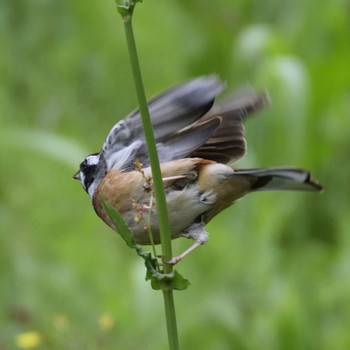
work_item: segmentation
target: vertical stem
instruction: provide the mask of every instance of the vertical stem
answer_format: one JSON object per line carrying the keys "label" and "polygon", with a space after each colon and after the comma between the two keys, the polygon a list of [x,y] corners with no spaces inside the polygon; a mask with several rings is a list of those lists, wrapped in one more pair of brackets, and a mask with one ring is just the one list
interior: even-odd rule
{"label": "vertical stem", "polygon": [[[150,162],[155,192],[160,232],[161,240],[162,253],[164,260],[170,260],[172,256],[171,238],[169,224],[167,208],[161,172],[157,150],[153,131],[142,79],[132,25],[132,14],[123,17],[126,36],[130,59],[141,116],[143,125]],[[166,318],[169,346],[169,350],[178,350],[179,348],[175,309],[173,294],[172,290],[169,291],[163,290]],[[172,272],[172,265],[164,263],[164,272],[168,273]]]}
{"label": "vertical stem", "polygon": [[174,300],[173,294],[173,290],[169,290],[167,291],[163,291],[164,301],[166,316],[167,329],[168,337],[169,349],[172,350],[178,350],[179,348],[178,334],[177,329],[176,318]]}
{"label": "vertical stem", "polygon": [[[162,253],[164,260],[169,261],[172,257],[172,251],[168,215],[163,184],[156,145],[146,98],[144,90],[137,52],[133,31],[131,16],[124,17],[124,25],[132,70],[134,78],[136,91],[142,120],[151,167],[156,199],[156,203],[158,215],[161,240]],[[168,264],[164,264],[164,272],[169,274],[172,270],[172,266]]]}

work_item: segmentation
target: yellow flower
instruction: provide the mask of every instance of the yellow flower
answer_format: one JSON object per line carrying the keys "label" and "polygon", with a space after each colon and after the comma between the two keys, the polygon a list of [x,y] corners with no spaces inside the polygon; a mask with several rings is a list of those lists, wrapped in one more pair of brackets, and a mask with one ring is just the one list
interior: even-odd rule
{"label": "yellow flower", "polygon": [[99,319],[99,325],[101,330],[103,331],[107,331],[113,328],[114,324],[114,319],[110,314],[106,313],[105,313],[101,315]]}
{"label": "yellow flower", "polygon": [[16,337],[15,342],[17,347],[23,349],[33,349],[41,345],[41,337],[39,333],[35,332],[26,332],[20,334]]}

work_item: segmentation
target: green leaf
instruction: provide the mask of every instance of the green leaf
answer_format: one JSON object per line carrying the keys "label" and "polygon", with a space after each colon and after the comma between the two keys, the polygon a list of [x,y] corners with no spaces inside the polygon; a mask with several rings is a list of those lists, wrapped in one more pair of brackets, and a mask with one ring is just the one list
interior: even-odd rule
{"label": "green leaf", "polygon": [[132,16],[136,3],[140,2],[141,4],[142,0],[131,0],[133,1],[125,0],[116,0],[117,6],[118,11],[123,17]]}
{"label": "green leaf", "polygon": [[186,289],[191,283],[181,275],[177,270],[173,270],[171,273],[167,274],[161,273],[156,270],[147,269],[146,280],[151,280],[151,287],[155,290],[182,290]]}
{"label": "green leaf", "polygon": [[157,270],[157,259],[153,257],[150,252],[144,252],[140,247],[140,252],[137,253],[144,258],[147,271],[146,276],[146,280],[150,280],[152,288],[156,290],[172,290],[170,289],[182,290],[186,289],[190,284],[190,282],[182,276],[179,272],[175,270],[168,274],[165,274]]}
{"label": "green leaf", "polygon": [[135,248],[136,244],[134,241],[132,233],[128,226],[126,224],[121,215],[107,202],[102,197],[102,201],[105,209],[110,218],[113,220],[116,226],[117,230],[116,232],[119,233],[126,243],[130,248]]}
{"label": "green leaf", "polygon": [[134,249],[138,255],[144,259],[146,268],[147,270],[145,279],[151,281],[151,287],[155,290],[170,290],[174,289],[179,290],[184,290],[191,284],[188,280],[184,278],[175,270],[167,274],[162,273],[157,269],[159,268],[157,259],[149,252],[143,250],[140,246],[136,244],[133,238],[132,232],[125,222],[121,215],[102,197],[102,201],[105,209],[110,218],[113,220],[117,229],[117,233],[121,236],[129,247]]}

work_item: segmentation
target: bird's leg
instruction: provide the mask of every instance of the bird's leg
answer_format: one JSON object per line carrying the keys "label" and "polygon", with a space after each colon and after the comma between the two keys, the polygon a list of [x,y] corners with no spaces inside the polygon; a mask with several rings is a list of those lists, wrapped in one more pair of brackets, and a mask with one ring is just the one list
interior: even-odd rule
{"label": "bird's leg", "polygon": [[190,246],[189,248],[179,255],[175,257],[174,257],[169,261],[164,261],[165,263],[173,265],[177,264],[180,261],[187,255],[199,246],[206,243],[208,239],[208,233],[205,229],[205,225],[202,221],[199,223],[195,223],[188,227],[182,234],[182,236],[189,238],[195,239],[195,243]]}
{"label": "bird's leg", "polygon": [[165,261],[163,262],[171,265],[174,265],[178,263],[180,261],[188,254],[203,243],[196,241],[196,242],[181,254],[177,256],[172,258],[172,259],[168,261]]}

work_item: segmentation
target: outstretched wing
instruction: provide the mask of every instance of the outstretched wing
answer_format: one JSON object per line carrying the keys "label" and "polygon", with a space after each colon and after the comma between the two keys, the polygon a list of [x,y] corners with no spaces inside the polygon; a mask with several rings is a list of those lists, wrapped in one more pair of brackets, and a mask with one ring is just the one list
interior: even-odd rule
{"label": "outstretched wing", "polygon": [[[220,125],[220,118],[213,118],[200,125],[186,129],[209,111],[213,104],[216,95],[222,91],[224,85],[214,74],[195,79],[166,91],[150,100],[148,104],[159,156],[161,162],[169,161],[175,159],[185,157],[205,143]],[[107,164],[107,171],[114,169],[131,169],[136,158],[146,167],[149,163],[140,113],[137,109],[123,120],[117,123],[112,129],[106,139],[101,153]]]}
{"label": "outstretched wing", "polygon": [[[244,117],[267,103],[268,99],[266,93],[258,94],[251,90],[238,93],[230,97],[227,101],[212,108],[216,95],[222,91],[224,85],[214,74],[195,79],[164,92],[149,101],[149,109],[155,137],[160,162],[165,162],[186,157],[199,157],[223,163],[233,163],[245,155],[246,151],[246,143],[243,122]],[[107,171],[113,169],[130,170],[134,168],[134,162],[137,157],[144,167],[150,166],[142,126],[140,111],[136,110],[114,126],[107,137],[102,149],[101,155],[106,163]]]}
{"label": "outstretched wing", "polygon": [[255,111],[268,104],[268,96],[266,92],[259,94],[255,93],[252,89],[246,89],[235,93],[225,100],[212,108],[200,121],[205,121],[210,120],[215,116],[219,116],[223,119],[220,126],[210,138],[198,149],[194,152],[191,156],[213,160],[221,163],[232,164],[237,161],[245,155],[247,147],[245,137],[245,130],[243,124],[245,117],[251,114]]}

